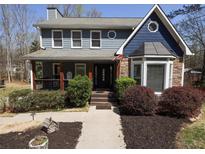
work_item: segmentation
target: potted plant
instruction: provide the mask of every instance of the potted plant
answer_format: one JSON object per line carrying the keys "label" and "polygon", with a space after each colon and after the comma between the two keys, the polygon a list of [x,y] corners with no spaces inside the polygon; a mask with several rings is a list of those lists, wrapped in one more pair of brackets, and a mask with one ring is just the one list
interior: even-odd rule
{"label": "potted plant", "polygon": [[48,137],[46,136],[36,136],[36,137],[32,139],[29,143],[29,148],[32,149],[48,149]]}

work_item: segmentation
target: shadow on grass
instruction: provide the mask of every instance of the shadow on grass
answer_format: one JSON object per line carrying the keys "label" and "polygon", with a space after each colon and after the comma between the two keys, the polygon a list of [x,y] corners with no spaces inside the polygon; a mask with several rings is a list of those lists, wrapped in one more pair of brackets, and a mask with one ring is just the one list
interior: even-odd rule
{"label": "shadow on grass", "polygon": [[176,136],[177,134],[180,130],[185,121],[182,119],[173,118],[165,116],[153,115],[155,116],[129,116],[121,115],[121,121],[123,129],[124,139],[126,144],[126,148],[133,149],[168,149],[177,148],[176,143]]}

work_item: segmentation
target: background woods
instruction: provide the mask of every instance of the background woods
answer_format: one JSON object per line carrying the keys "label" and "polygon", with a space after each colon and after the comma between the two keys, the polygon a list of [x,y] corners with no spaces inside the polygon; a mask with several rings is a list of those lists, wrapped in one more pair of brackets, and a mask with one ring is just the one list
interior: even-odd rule
{"label": "background woods", "polygon": [[[29,81],[30,76],[29,75],[28,63],[25,62],[22,58],[22,56],[28,53],[36,51],[40,49],[39,41],[38,32],[33,26],[33,24],[39,21],[46,20],[38,16],[37,12],[35,12],[27,5],[0,5],[0,79],[6,79],[9,83],[13,80]],[[56,7],[62,12],[64,16],[73,17],[79,17],[83,16],[92,17],[100,17],[102,13],[93,8],[89,10],[85,10],[84,6],[80,4],[66,4],[64,5],[48,5],[48,7]]]}
{"label": "background woods", "polygon": [[180,18],[180,19],[175,25],[177,29],[181,34],[189,46],[191,50],[194,54],[193,56],[187,56],[185,60],[185,68],[187,68],[187,70],[193,70],[192,73],[193,74],[187,73],[187,75],[191,75],[196,74],[194,75],[200,74],[198,81],[196,81],[199,85],[204,87],[205,85],[205,6],[203,5],[197,4],[193,4],[195,5],[185,5],[180,9],[170,12],[168,16],[171,20],[175,18]]}

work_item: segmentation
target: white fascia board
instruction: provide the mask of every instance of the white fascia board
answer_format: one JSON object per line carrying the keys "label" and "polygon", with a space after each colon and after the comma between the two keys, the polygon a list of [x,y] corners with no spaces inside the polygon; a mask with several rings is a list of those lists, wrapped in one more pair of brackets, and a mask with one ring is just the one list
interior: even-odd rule
{"label": "white fascia board", "polygon": [[[193,55],[193,54],[190,50],[189,48],[181,37],[176,30],[167,17],[161,9],[156,3],[152,8],[146,15],[141,22],[130,35],[118,50],[116,53],[117,55],[122,54],[123,54],[123,50],[125,46],[132,38],[145,22],[151,14],[155,11],[158,15],[160,17],[161,15],[166,22],[168,26],[169,25],[172,30],[172,32],[170,31],[175,40],[177,41],[176,39],[177,37],[182,44],[186,55]],[[173,35],[173,34],[176,36],[175,38]],[[166,25],[165,22],[164,24]],[[169,31],[169,28],[168,29]]]}

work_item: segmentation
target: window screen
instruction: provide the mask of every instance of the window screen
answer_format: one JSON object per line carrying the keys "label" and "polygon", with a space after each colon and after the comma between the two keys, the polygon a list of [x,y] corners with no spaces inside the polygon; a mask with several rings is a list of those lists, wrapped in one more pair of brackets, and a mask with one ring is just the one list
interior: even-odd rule
{"label": "window screen", "polygon": [[53,43],[54,47],[62,47],[62,32],[60,31],[53,31],[53,41],[54,45]]}
{"label": "window screen", "polygon": [[91,47],[101,48],[100,47],[101,45],[100,38],[101,40],[100,36],[100,32],[91,32],[91,40],[92,38],[91,43]]}
{"label": "window screen", "polygon": [[72,34],[72,39],[73,43],[72,41],[73,47],[81,47],[82,46],[81,43],[82,34],[81,31],[73,31]]}
{"label": "window screen", "polygon": [[86,65],[84,64],[76,64],[75,67],[75,75],[79,75],[83,76],[86,75]]}
{"label": "window screen", "polygon": [[156,92],[161,92],[164,88],[164,71],[165,65],[147,65],[147,87],[151,88]]}
{"label": "window screen", "polygon": [[141,64],[135,64],[134,67],[134,78],[139,86],[140,84],[141,86]]}

